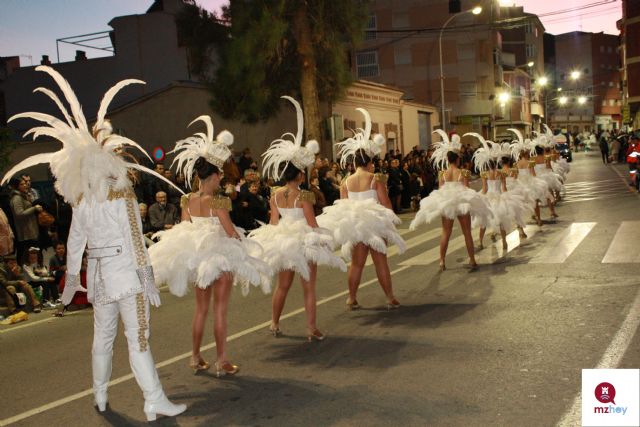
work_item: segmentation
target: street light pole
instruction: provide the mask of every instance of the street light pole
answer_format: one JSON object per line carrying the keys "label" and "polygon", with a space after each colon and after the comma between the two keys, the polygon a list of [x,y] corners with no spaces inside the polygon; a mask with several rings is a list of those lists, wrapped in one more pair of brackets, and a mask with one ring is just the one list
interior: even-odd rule
{"label": "street light pole", "polygon": [[448,18],[443,25],[440,30],[439,37],[439,57],[440,79],[441,104],[442,118],[442,127],[443,131],[447,132],[446,126],[444,84],[443,64],[442,47],[442,38],[444,30],[449,23],[456,17],[463,14],[467,13],[471,13],[477,15],[482,12],[482,8],[478,6],[470,10],[459,12],[455,14]]}

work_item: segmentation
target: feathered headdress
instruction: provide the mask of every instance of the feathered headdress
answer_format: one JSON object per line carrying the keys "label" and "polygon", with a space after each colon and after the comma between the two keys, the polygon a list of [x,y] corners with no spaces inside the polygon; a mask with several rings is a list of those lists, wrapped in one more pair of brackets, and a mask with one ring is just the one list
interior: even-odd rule
{"label": "feathered headdress", "polygon": [[477,149],[472,156],[472,160],[477,168],[481,171],[486,171],[489,167],[489,162],[493,160],[497,160],[500,154],[500,150],[499,145],[494,143],[490,141],[485,140],[483,136],[477,133],[467,133],[462,136],[472,136],[478,139],[482,146]]}
{"label": "feathered headdress", "polygon": [[300,170],[304,170],[309,166],[313,164],[315,160],[315,156],[319,151],[319,145],[317,141],[313,140],[308,141],[304,147],[302,144],[303,132],[304,126],[303,113],[299,103],[294,99],[288,96],[282,96],[282,98],[289,100],[295,107],[297,115],[297,131],[296,136],[289,132],[283,134],[280,138],[273,141],[267,151],[262,155],[263,159],[263,168],[265,173],[276,180],[279,180],[284,169],[280,170],[280,166],[285,162],[285,166],[291,163]]}
{"label": "feathered headdress", "polygon": [[517,129],[513,128],[510,128],[506,131],[511,131],[516,135],[517,139],[516,141],[511,143],[511,153],[513,157],[516,161],[519,160],[520,156],[523,151],[530,151],[535,149],[535,145],[531,142],[530,138],[525,140],[521,132]]}
{"label": "feathered headdress", "polygon": [[379,134],[374,135],[372,141],[370,138],[372,125],[370,116],[367,110],[360,108],[355,108],[364,115],[365,121],[365,129],[360,128],[356,129],[353,137],[337,144],[336,145],[339,151],[339,156],[341,157],[340,164],[343,169],[346,168],[347,160],[352,157],[355,159],[356,152],[361,149],[369,156],[372,158],[381,153],[385,140],[383,136]]}
{"label": "feathered headdress", "polygon": [[543,124],[545,130],[545,134],[547,141],[547,147],[550,148],[555,148],[556,143],[555,136],[553,132],[549,127],[547,124]]}
{"label": "feathered headdress", "polygon": [[436,142],[434,151],[431,156],[432,162],[441,169],[445,169],[449,164],[447,157],[447,153],[451,151],[458,152],[461,148],[460,136],[457,134],[453,134],[451,140],[449,138],[447,134],[441,129],[437,129],[431,133],[436,133],[440,135],[443,141]]}
{"label": "feathered headdress", "polygon": [[2,179],[2,185],[19,171],[38,164],[48,163],[55,178],[55,187],[68,203],[75,204],[82,198],[90,200],[103,201],[107,199],[110,190],[121,191],[130,187],[131,183],[128,177],[128,169],[135,169],[155,176],[174,186],[175,185],[159,174],[136,163],[126,162],[119,154],[124,146],[131,146],[139,150],[152,160],[142,147],[135,142],[122,136],[111,134],[111,125],[105,118],[108,106],[118,91],[130,84],[145,84],[137,79],[127,79],[119,82],[107,91],[101,101],[94,126],[90,131],[78,100],[69,83],[53,68],[46,66],[39,66],[35,69],[49,74],[57,84],[70,107],[71,113],[66,109],[61,100],[52,90],[40,87],[34,90],[46,95],[54,101],[63,114],[65,121],[44,113],[32,112],[16,114],[8,120],[12,121],[21,118],[29,118],[49,125],[33,127],[23,135],[33,134],[33,140],[42,135],[54,138],[62,143],[62,149],[56,152],[36,154],[22,161],[9,170]]}
{"label": "feathered headdress", "polygon": [[177,161],[177,169],[185,176],[185,180],[188,186],[191,187],[195,163],[198,158],[202,157],[209,163],[221,169],[231,155],[229,147],[233,144],[234,138],[230,131],[224,130],[218,134],[215,140],[213,139],[214,129],[210,116],[206,115],[202,115],[193,120],[188,126],[198,121],[202,121],[206,126],[206,134],[201,132],[197,133],[192,136],[177,142],[175,148],[169,153],[178,153],[172,163],[172,167]]}

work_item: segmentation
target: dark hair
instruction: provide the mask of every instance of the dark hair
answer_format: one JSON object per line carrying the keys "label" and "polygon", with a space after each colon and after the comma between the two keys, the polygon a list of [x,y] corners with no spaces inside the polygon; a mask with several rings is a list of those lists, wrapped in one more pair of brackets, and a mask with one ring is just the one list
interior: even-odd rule
{"label": "dark hair", "polygon": [[503,165],[505,164],[511,167],[513,163],[513,161],[512,157],[508,156],[505,156],[501,158],[501,162]]}
{"label": "dark hair", "polygon": [[57,246],[61,245],[65,247],[66,250],[66,243],[64,241],[58,240],[60,241],[56,241],[53,245],[54,250]]}
{"label": "dark hair", "polygon": [[318,177],[321,178],[325,178],[327,174],[330,170],[330,168],[326,166],[322,166],[322,167],[318,169]]}
{"label": "dark hair", "polygon": [[544,148],[543,148],[539,146],[535,146],[535,151],[537,155],[545,154],[544,153]]}
{"label": "dark hair", "polygon": [[293,163],[289,162],[285,168],[282,174],[282,179],[286,182],[290,182],[296,180],[299,175],[302,171],[296,167]]}
{"label": "dark hair", "polygon": [[450,164],[455,164],[458,159],[459,159],[459,154],[453,151],[448,151],[447,154],[447,159]]}
{"label": "dark hair", "polygon": [[354,162],[357,168],[358,167],[364,167],[371,163],[371,159],[363,149],[358,149],[354,154]]}
{"label": "dark hair", "polygon": [[488,168],[491,170],[493,170],[497,168],[497,162],[494,160],[489,160],[487,163]]}
{"label": "dark hair", "polygon": [[207,178],[213,174],[219,174],[220,171],[218,167],[206,161],[204,157],[199,157],[194,164],[194,168],[199,179],[203,180]]}

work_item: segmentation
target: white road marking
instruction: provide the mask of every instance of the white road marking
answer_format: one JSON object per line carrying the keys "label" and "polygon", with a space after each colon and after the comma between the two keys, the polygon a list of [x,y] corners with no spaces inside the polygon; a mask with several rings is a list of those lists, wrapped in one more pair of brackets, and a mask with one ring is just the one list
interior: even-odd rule
{"label": "white road marking", "polygon": [[[403,266],[422,265],[428,265],[434,262],[439,261],[440,254],[440,250],[439,245],[429,250],[411,258],[408,259],[398,264]],[[447,253],[449,254],[465,246],[464,236],[459,236],[449,241],[448,249]],[[441,229],[437,231],[441,233]]]}
{"label": "white road marking", "polygon": [[[9,332],[25,328],[44,323],[57,322],[60,318],[55,317],[51,316],[50,317],[30,322],[28,321],[14,325],[8,325],[8,327],[0,330],[0,334]],[[87,312],[84,310],[78,310],[80,311],[67,312],[63,315],[65,317]],[[49,314],[54,313],[54,309],[50,311],[42,311],[45,315]]]}
{"label": "white road marking", "polygon": [[543,250],[530,260],[530,263],[536,264],[545,263],[559,264],[564,262],[590,232],[597,223],[593,222],[587,222],[583,223],[573,223],[566,229],[560,233],[557,237],[547,244]]}
{"label": "white road marking", "polygon": [[[624,355],[627,351],[637,330],[640,325],[640,289],[631,305],[628,313],[616,334],[605,351],[599,362],[594,369],[616,369],[619,365]],[[581,425],[582,407],[582,397],[580,391],[576,396],[570,409],[564,415],[557,425],[560,427],[571,427]]]}
{"label": "white road marking", "polygon": [[638,243],[640,240],[640,221],[623,221],[619,227],[601,263],[636,263],[640,262],[640,253],[637,248]]}
{"label": "white road marking", "polygon": [[[476,253],[476,261],[480,264],[492,264],[503,257],[508,253],[512,251],[518,247],[524,242],[520,240],[518,229],[506,235],[506,238],[508,247],[505,253],[502,247],[502,242],[498,233],[496,242],[491,244],[483,250]],[[540,227],[536,225],[527,225],[524,230],[527,235],[527,239],[531,239],[540,229]],[[486,235],[484,239],[488,239]]]}
{"label": "white road marking", "polygon": [[[0,420],[0,426],[6,426],[77,400],[92,395],[93,392],[91,388],[78,393],[65,397],[5,419]],[[271,324],[270,320],[254,326],[227,337],[227,342],[233,341],[251,333],[267,328]],[[176,355],[178,356],[156,363],[156,368],[159,369],[191,357],[191,351]],[[334,300],[348,295],[348,289],[317,301],[317,306],[325,304]],[[130,373],[110,381],[109,387],[134,379],[133,374]],[[303,307],[286,314],[281,317],[281,321],[305,312]],[[361,284],[360,288],[366,287],[378,282],[377,277]],[[201,347],[201,351],[206,351],[215,348],[215,342]],[[391,271],[391,275],[393,275],[407,269],[409,266],[403,266]]]}

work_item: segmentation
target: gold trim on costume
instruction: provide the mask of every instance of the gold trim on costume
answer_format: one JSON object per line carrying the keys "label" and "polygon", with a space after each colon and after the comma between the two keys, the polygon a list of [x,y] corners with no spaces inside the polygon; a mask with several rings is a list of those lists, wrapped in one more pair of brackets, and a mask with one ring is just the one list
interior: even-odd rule
{"label": "gold trim on costume", "polygon": [[467,179],[471,176],[471,172],[469,170],[465,169],[461,169],[461,175],[463,178],[467,178]]}
{"label": "gold trim on costume", "polygon": [[232,203],[230,198],[226,196],[221,194],[216,194],[218,195],[214,195],[211,201],[211,208],[214,209],[221,209],[229,211],[233,210],[232,209]]}
{"label": "gold trim on costume", "polygon": [[298,196],[298,201],[303,202],[310,202],[314,206],[316,202],[316,198],[314,193],[310,191],[305,190],[301,190]]}
{"label": "gold trim on costume", "polygon": [[480,173],[480,177],[484,179],[487,179],[489,174],[488,172],[484,171]]}
{"label": "gold trim on costume", "polygon": [[146,332],[148,329],[148,325],[146,317],[146,304],[144,291],[136,294],[136,313],[138,324],[138,337],[139,351],[143,352],[147,351],[148,347],[148,341],[146,337]]}
{"label": "gold trim on costume", "polygon": [[375,173],[374,176],[374,180],[378,182],[380,182],[384,184],[387,184],[388,178],[388,176],[384,174],[380,173]]}

